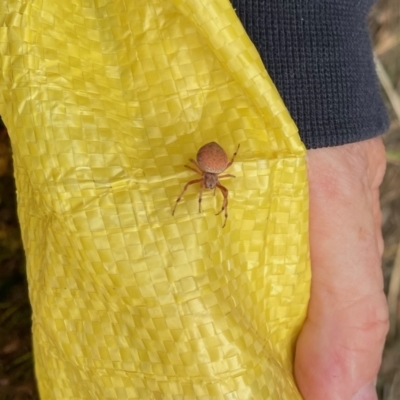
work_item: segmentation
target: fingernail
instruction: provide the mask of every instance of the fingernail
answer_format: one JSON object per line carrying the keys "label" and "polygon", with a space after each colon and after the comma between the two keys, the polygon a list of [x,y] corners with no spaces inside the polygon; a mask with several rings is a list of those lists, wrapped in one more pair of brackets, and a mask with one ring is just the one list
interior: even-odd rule
{"label": "fingernail", "polygon": [[370,383],[359,389],[359,390],[352,398],[352,400],[378,400],[375,385],[374,383]]}

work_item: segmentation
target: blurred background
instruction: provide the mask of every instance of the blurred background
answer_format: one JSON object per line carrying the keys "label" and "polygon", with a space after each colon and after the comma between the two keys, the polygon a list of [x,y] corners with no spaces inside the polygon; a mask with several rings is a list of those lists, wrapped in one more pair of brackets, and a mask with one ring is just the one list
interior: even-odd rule
{"label": "blurred background", "polygon": [[399,295],[400,287],[400,0],[380,0],[370,15],[370,24],[376,59],[377,70],[382,89],[382,93],[391,119],[390,129],[384,136],[387,158],[387,169],[384,181],[381,188],[382,227],[385,244],[385,249],[383,257],[383,270],[385,289],[388,299],[390,318],[390,330],[387,338],[377,387],[380,400],[400,400],[400,299]]}
{"label": "blurred background", "polygon": [[[400,400],[400,216],[400,0],[380,0],[370,14],[370,24],[376,59],[377,69],[384,99],[391,119],[390,129],[384,136],[388,162],[386,175],[381,190],[382,227],[385,241],[385,250],[383,258],[383,269],[385,288],[388,299],[391,326],[386,342],[381,369],[377,385],[379,400]],[[16,210],[16,202],[11,150],[8,136],[5,127],[0,122],[0,400],[29,400],[38,399],[34,378],[31,342],[31,311],[29,303],[25,271],[25,263]]]}

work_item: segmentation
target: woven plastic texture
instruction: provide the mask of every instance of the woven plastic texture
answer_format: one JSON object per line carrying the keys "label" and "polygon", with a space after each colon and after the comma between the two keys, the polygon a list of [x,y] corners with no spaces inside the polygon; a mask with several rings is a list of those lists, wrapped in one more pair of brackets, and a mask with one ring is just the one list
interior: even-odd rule
{"label": "woven plastic texture", "polygon": [[[42,399],[249,399],[300,400],[292,375],[294,343],[306,315],[310,281],[308,234],[308,206],[305,153],[295,126],[228,0],[6,0],[0,0],[0,112],[9,130],[13,148],[20,217],[27,262],[30,295],[33,311],[33,330],[36,373]],[[229,217],[223,229],[223,215],[215,215],[222,205],[222,194],[204,191],[202,213],[198,212],[198,185],[190,186],[172,217],[172,209],[184,183],[199,176],[184,167],[202,145],[214,141],[222,145],[230,158],[240,143],[239,154],[227,172],[236,176],[222,181],[229,191]]]}

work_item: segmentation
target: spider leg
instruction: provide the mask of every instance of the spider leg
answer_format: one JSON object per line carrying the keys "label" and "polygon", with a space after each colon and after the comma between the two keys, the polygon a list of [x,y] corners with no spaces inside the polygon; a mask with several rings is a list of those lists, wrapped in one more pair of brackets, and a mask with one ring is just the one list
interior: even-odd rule
{"label": "spider leg", "polygon": [[225,211],[224,215],[225,217],[224,222],[222,228],[225,227],[227,221],[228,215],[228,193],[229,191],[225,187],[218,183],[216,186],[217,187],[221,190],[222,193],[224,198],[222,207],[221,210],[215,215],[219,215],[222,211]]}
{"label": "spider leg", "polygon": [[229,177],[233,177],[234,178],[237,176],[230,174],[225,174],[224,175],[220,175],[219,174],[218,179]]}
{"label": "spider leg", "polygon": [[191,185],[202,181],[202,177],[201,179],[198,179],[192,180],[186,183],[182,191],[176,201],[172,212],[172,215],[174,215],[176,208],[183,195],[189,186]]}
{"label": "spider leg", "polygon": [[234,161],[235,158],[239,150],[240,146],[240,144],[238,144],[238,146],[234,154],[233,155],[231,160],[227,165],[225,169],[225,170],[231,166]]}
{"label": "spider leg", "polygon": [[204,181],[202,182],[201,183],[199,194],[199,200],[198,198],[199,206],[199,213],[203,212],[202,211],[201,205],[202,203],[202,197],[204,186]]}
{"label": "spider leg", "polygon": [[[195,160],[193,159],[189,159],[190,162],[194,164],[197,169],[197,172],[201,174],[202,175],[203,175],[203,171],[202,170]],[[191,169],[195,170],[192,168],[191,168]]]}
{"label": "spider leg", "polygon": [[185,167],[193,171],[198,174],[203,175],[203,173],[198,170],[197,169],[187,165],[185,165]]}

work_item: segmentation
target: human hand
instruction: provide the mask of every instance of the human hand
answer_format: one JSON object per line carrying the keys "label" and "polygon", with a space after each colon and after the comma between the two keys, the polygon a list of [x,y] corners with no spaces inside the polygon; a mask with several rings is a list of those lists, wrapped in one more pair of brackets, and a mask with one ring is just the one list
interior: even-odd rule
{"label": "human hand", "polygon": [[383,250],[383,240],[381,234],[381,218],[379,204],[379,186],[382,181],[385,169],[385,151],[380,137],[361,142],[335,147],[312,150],[308,151],[308,165],[310,192],[310,236],[312,276],[311,296],[307,318],[297,344],[295,364],[295,378],[305,400],[376,400],[375,381],[381,361],[381,356],[388,325],[388,315],[381,270],[381,258]]}

